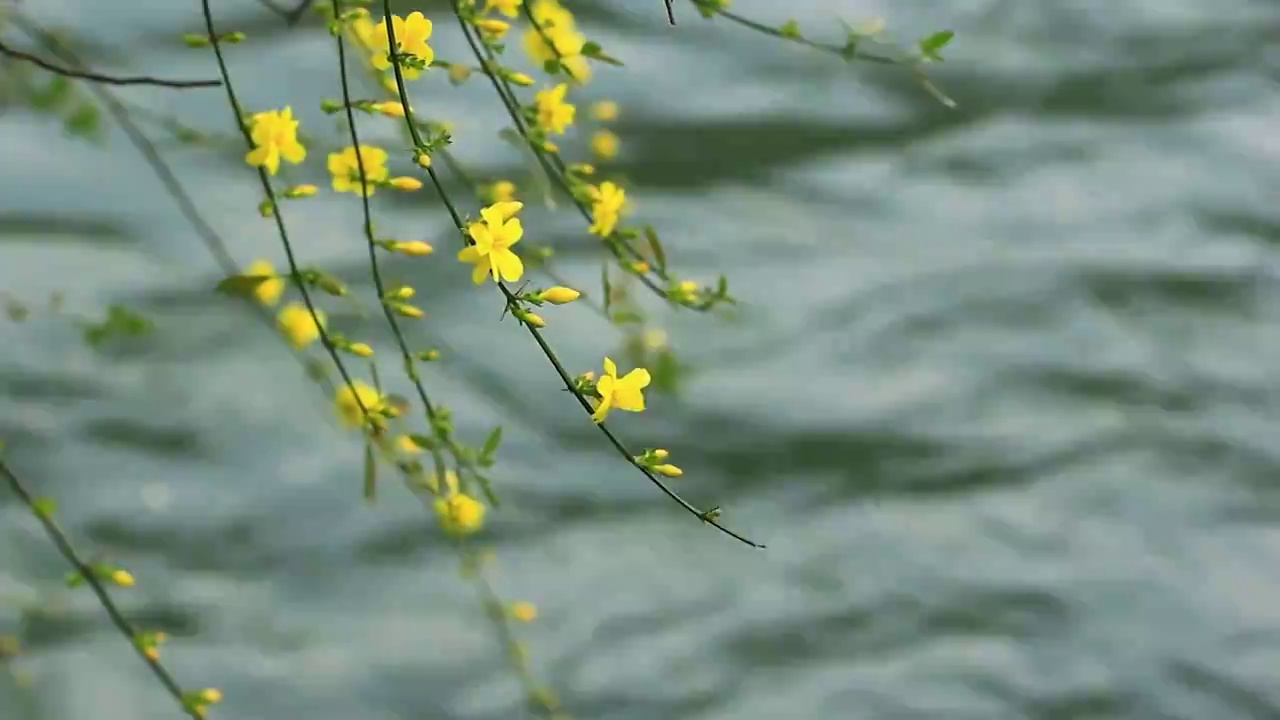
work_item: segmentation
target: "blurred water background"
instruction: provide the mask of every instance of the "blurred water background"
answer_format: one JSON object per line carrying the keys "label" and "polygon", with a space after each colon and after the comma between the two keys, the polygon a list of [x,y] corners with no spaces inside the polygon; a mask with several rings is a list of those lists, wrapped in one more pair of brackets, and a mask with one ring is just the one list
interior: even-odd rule
{"label": "blurred water background", "polygon": [[[602,67],[582,98],[619,100],[622,155],[610,168],[631,178],[638,216],[660,228],[674,267],[699,280],[727,273],[744,305],[733,323],[687,313],[658,315],[690,371],[682,390],[614,423],[635,447],[666,446],[687,472],[679,487],[770,548],[753,552],[697,524],[621,463],[564,393],[527,336],[500,316],[498,295],[472,286],[452,258],[448,219],[428,190],[375,203],[382,230],[437,242],[436,258],[392,263],[391,274],[417,285],[429,316],[411,340],[451,350],[425,377],[471,439],[504,421],[507,435],[494,476],[505,502],[484,536],[496,551],[495,582],[505,597],[535,601],[542,615],[526,629],[534,666],[579,719],[969,718],[1242,720],[1280,717],[1280,382],[1280,296],[1276,282],[1280,177],[1280,8],[1273,1],[739,0],[741,14],[841,39],[833,19],[881,16],[906,40],[946,27],[958,35],[932,76],[960,105],[946,110],[901,71],[840,60],[700,17],[678,2],[679,27],[667,28],[659,0],[570,3],[587,33],[629,67]],[[217,718],[314,720],[521,717],[521,695],[454,557],[403,491],[388,482],[376,508],[359,503],[360,445],[329,420],[324,400],[243,306],[208,293],[220,272],[144,162],[107,118],[93,141],[68,137],[58,119],[9,101],[0,115],[0,290],[35,303],[59,290],[69,312],[95,315],[120,302],[150,317],[155,331],[136,342],[95,349],[64,319],[0,323],[0,429],[11,463],[41,495],[54,496],[75,539],[134,570],[139,587],[119,594],[131,616],[174,635],[165,659],[183,681],[224,690]],[[173,706],[85,592],[59,590],[65,567],[16,500],[0,492],[0,631],[22,637],[24,684],[0,679],[0,718],[175,718]],[[253,39],[230,50],[231,70],[248,107],[293,106],[318,143],[299,178],[323,183],[322,147],[341,138],[315,101],[338,93],[331,41],[322,29],[290,30],[253,1],[216,2],[220,23]],[[177,34],[199,31],[198,2],[23,2],[28,17],[75,34],[73,46],[96,68],[173,77],[215,76],[209,53],[182,48]],[[143,121],[238,260],[282,257],[271,224],[256,215],[257,186],[236,152],[178,146]],[[455,124],[456,151],[481,177],[527,177],[516,153],[493,140],[503,115],[486,82],[451,89],[440,78],[420,81],[415,103]],[[289,204],[286,218],[304,256],[369,288],[356,201],[329,198]],[[561,272],[590,289],[599,278],[599,253],[569,211],[526,210],[527,239],[555,246]],[[574,372],[596,365],[619,337],[585,307],[556,308],[548,336]],[[231,128],[221,92],[136,89],[121,96],[215,132]],[[432,3],[439,57],[466,57],[443,3]],[[344,332],[386,340],[380,323],[339,314]],[[399,142],[389,121],[362,125],[369,140]]]}

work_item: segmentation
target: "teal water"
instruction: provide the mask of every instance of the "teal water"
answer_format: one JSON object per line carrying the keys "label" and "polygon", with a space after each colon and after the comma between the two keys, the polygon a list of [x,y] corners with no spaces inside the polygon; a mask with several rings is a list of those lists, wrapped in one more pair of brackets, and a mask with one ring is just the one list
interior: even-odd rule
{"label": "teal water", "polygon": [[[723,503],[730,524],[770,546],[753,552],[697,524],[621,463],[571,403],[524,332],[503,322],[496,293],[473,288],[449,255],[449,220],[428,193],[377,201],[381,228],[437,242],[436,257],[392,264],[391,273],[418,286],[429,314],[411,340],[452,349],[424,378],[473,439],[503,421],[506,438],[494,476],[505,502],[483,538],[497,551],[494,581],[503,596],[537,602],[542,616],[525,628],[534,667],[578,718],[740,720],[787,718],[1173,718],[1231,720],[1280,717],[1280,506],[1275,484],[1280,468],[1280,296],[1276,282],[1280,8],[1267,0],[1016,3],[1006,1],[733,3],[744,16],[839,33],[830,18],[881,15],[905,38],[952,27],[958,38],[932,76],[961,105],[948,111],[896,70],[854,65],[699,17],[685,5],[673,31],[656,0],[573,4],[588,32],[630,67],[600,70],[588,94],[620,101],[623,154],[614,167],[633,181],[637,214],[660,228],[673,264],[694,279],[727,273],[744,305],[733,323],[685,313],[660,317],[691,373],[678,396],[653,396],[649,412],[614,423],[634,447],[667,446],[687,474],[677,483],[699,504]],[[0,113],[0,291],[34,302],[61,291],[68,313],[95,316],[121,302],[151,317],[155,330],[137,342],[91,349],[63,318],[0,322],[0,429],[10,460],[39,494],[53,496],[74,540],[133,569],[139,587],[118,594],[131,617],[171,632],[165,661],[185,683],[224,690],[215,718],[519,718],[521,694],[453,556],[393,482],[373,509],[359,502],[361,452],[279,344],[239,305],[209,294],[218,268],[125,136],[107,121],[96,141],[67,137],[57,119],[6,102]],[[64,566],[23,508],[0,491],[0,632],[22,638],[21,683],[0,678],[0,718],[176,718],[172,705],[86,593],[60,589]],[[214,75],[207,53],[182,48],[176,34],[198,30],[198,1],[21,4],[32,20],[77,32],[74,48],[100,69],[187,78]],[[338,137],[315,101],[338,93],[331,42],[319,28],[288,31],[251,1],[217,3],[221,23],[256,39],[231,50],[231,71],[248,106],[292,104],[319,139]],[[281,258],[272,226],[256,215],[257,189],[235,151],[180,147],[143,122],[237,259]],[[520,173],[515,153],[492,141],[502,114],[487,84],[422,83],[416,102],[456,124],[457,153],[481,176]],[[289,204],[286,219],[305,257],[345,276],[368,297],[358,205],[349,199]],[[527,209],[528,238],[557,247],[560,272],[592,288],[600,257],[569,213]],[[585,307],[555,308],[548,336],[573,371],[593,366],[619,337]],[[213,132],[231,128],[219,91],[122,90],[121,96]],[[337,313],[339,327],[391,351],[379,323]],[[465,57],[449,22],[437,24],[440,57]],[[396,142],[391,123],[367,122],[369,140]],[[316,149],[305,178],[323,181]]]}

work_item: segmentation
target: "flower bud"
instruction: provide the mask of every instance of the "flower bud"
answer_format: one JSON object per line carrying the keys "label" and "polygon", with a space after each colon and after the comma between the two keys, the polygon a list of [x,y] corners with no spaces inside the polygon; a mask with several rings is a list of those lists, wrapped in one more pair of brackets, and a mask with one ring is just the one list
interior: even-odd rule
{"label": "flower bud", "polygon": [[538,296],[541,300],[557,305],[562,305],[572,302],[580,297],[580,292],[574,289],[562,286],[555,286],[540,292]]}
{"label": "flower bud", "polygon": [[653,467],[652,469],[656,472],[669,477],[678,477],[683,474],[683,470],[677,466],[670,464],[661,464]]}
{"label": "flower bud", "polygon": [[425,256],[433,253],[433,247],[428,243],[424,241],[393,241],[386,244],[387,249],[407,255],[414,256]]}

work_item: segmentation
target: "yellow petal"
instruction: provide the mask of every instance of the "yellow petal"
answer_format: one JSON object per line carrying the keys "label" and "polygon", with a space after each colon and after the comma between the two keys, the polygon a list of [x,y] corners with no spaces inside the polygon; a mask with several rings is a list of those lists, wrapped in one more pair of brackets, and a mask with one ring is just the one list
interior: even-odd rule
{"label": "yellow petal", "polygon": [[[616,366],[610,357],[605,357],[603,361],[603,368],[606,376],[610,377],[612,379],[616,379],[617,375],[617,371]],[[604,378],[600,379],[603,381]]]}
{"label": "yellow petal", "polygon": [[645,368],[637,368],[628,373],[620,381],[622,384],[639,389],[647,387],[651,381],[650,373]]}
{"label": "yellow petal", "polygon": [[519,280],[523,273],[523,264],[520,258],[514,253],[509,250],[495,253],[492,260],[502,279],[509,282],[514,282]]}

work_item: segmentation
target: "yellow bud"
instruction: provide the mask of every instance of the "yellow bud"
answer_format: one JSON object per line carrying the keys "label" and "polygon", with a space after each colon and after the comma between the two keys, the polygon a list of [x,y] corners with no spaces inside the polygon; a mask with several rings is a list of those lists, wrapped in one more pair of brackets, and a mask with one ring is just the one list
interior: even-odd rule
{"label": "yellow bud", "polygon": [[391,186],[397,189],[407,191],[417,190],[423,187],[423,183],[415,178],[407,176],[400,176],[392,178],[388,181]]}
{"label": "yellow bud", "polygon": [[668,458],[669,453],[666,449],[658,448],[652,450],[652,456],[656,459],[660,460]]}
{"label": "yellow bud", "polygon": [[448,73],[449,79],[455,83],[461,83],[466,81],[471,76],[472,71],[468,66],[459,64],[453,64],[449,66]]}
{"label": "yellow bud", "polygon": [[593,119],[601,121],[610,121],[615,120],[618,116],[618,104],[610,100],[605,100],[595,103],[591,108],[591,115]]}
{"label": "yellow bud", "polygon": [[398,101],[382,101],[384,102],[375,103],[371,106],[373,110],[387,116],[401,118],[405,117],[405,111],[403,105]]}
{"label": "yellow bud", "polygon": [[404,316],[414,318],[420,318],[424,316],[424,312],[416,306],[405,303],[397,303],[391,306],[394,311]]}
{"label": "yellow bud", "polygon": [[656,472],[669,477],[678,477],[683,474],[683,470],[680,468],[672,464],[661,464],[653,467],[652,469]]}
{"label": "yellow bud", "polygon": [[289,198],[297,198],[315,195],[317,191],[317,186],[313,184],[301,184],[285,190],[284,195]]}
{"label": "yellow bud", "polygon": [[401,286],[392,292],[393,297],[400,299],[409,299],[415,295],[415,289],[409,286]]}
{"label": "yellow bud", "polygon": [[199,691],[199,697],[205,704],[214,704],[220,702],[223,696],[219,689],[213,688],[206,688]]}
{"label": "yellow bud", "polygon": [[536,328],[543,328],[546,324],[544,319],[536,313],[527,311],[524,312],[522,317],[525,322],[529,325]]}
{"label": "yellow bud", "polygon": [[350,352],[361,357],[369,357],[373,355],[373,350],[370,345],[362,342],[356,342],[348,345],[346,349]]}
{"label": "yellow bud", "polygon": [[431,160],[430,155],[423,153],[419,153],[415,155],[414,160],[416,164],[425,169],[431,167]]}
{"label": "yellow bud", "polygon": [[570,166],[570,169],[573,173],[583,175],[592,175],[595,173],[595,169],[593,165],[585,163],[576,163]]}
{"label": "yellow bud", "polygon": [[143,654],[150,660],[154,662],[159,660],[159,650],[154,646],[150,646],[143,649]]}
{"label": "yellow bud", "polygon": [[117,569],[112,571],[109,577],[112,582],[123,587],[132,587],[135,583],[135,579],[128,571],[121,569]]}
{"label": "yellow bud", "polygon": [[642,274],[650,272],[650,267],[648,263],[644,261],[633,261],[629,266],[634,272]]}
{"label": "yellow bud", "polygon": [[604,159],[609,159],[617,156],[619,145],[619,139],[617,135],[607,130],[602,130],[595,132],[591,137],[590,144],[591,151],[597,156]]}
{"label": "yellow bud", "polygon": [[560,286],[555,286],[542,291],[539,295],[540,299],[556,305],[562,305],[572,302],[580,297],[580,292],[571,288]]}
{"label": "yellow bud", "polygon": [[412,256],[425,256],[433,253],[433,247],[428,243],[424,241],[394,241],[389,244],[389,249],[393,251]]}
{"label": "yellow bud", "polygon": [[475,20],[475,24],[477,28],[496,37],[502,37],[510,28],[510,24],[500,19],[486,18]]}
{"label": "yellow bud", "polygon": [[513,200],[515,196],[516,187],[512,182],[505,180],[499,180],[490,187],[490,192],[493,202],[509,202]]}
{"label": "yellow bud", "polygon": [[533,603],[525,601],[518,601],[511,604],[510,609],[511,614],[514,618],[523,622],[529,622],[533,620],[537,617],[537,608]]}
{"label": "yellow bud", "polygon": [[511,82],[519,86],[526,87],[532,86],[536,81],[530,76],[522,72],[509,72],[506,77]]}

